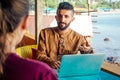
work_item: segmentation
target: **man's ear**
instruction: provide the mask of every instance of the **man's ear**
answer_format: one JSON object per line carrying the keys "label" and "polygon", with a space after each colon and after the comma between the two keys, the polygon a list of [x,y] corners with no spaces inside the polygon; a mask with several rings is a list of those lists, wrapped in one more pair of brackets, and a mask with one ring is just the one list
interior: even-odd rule
{"label": "man's ear", "polygon": [[75,17],[73,17],[72,21],[76,20],[75,19]]}
{"label": "man's ear", "polygon": [[57,20],[57,16],[55,16],[56,21]]}
{"label": "man's ear", "polygon": [[27,16],[23,18],[22,23],[21,29],[22,27],[22,29],[26,29],[27,28],[27,24],[28,16]]}

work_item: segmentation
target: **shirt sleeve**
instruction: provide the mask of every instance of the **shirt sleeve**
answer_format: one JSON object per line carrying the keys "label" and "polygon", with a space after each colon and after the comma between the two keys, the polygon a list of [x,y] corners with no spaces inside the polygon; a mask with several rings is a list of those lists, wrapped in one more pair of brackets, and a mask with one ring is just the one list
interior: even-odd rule
{"label": "shirt sleeve", "polygon": [[46,63],[51,66],[54,61],[55,60],[53,60],[49,57],[47,55],[46,49],[46,45],[45,32],[46,31],[42,30],[41,31],[39,35],[39,39],[38,48],[37,55],[37,59]]}

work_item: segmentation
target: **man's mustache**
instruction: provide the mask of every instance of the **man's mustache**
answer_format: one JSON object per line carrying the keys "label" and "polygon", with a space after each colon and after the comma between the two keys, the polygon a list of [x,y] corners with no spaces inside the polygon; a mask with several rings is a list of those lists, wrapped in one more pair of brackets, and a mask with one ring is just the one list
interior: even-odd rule
{"label": "man's mustache", "polygon": [[67,23],[61,22],[58,23],[61,24],[65,24]]}

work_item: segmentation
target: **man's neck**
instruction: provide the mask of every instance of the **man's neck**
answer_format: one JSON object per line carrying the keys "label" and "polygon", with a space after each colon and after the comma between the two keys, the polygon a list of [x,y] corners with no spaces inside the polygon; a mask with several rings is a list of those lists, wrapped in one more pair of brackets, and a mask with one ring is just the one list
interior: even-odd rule
{"label": "man's neck", "polygon": [[64,30],[59,30],[61,29],[57,28],[59,33],[62,34],[64,34],[70,31],[71,30],[68,26],[68,28]]}

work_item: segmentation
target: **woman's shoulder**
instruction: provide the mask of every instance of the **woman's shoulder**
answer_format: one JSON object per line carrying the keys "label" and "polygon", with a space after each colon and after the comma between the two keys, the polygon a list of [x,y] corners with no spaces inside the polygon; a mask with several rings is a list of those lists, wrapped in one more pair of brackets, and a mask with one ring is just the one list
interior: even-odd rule
{"label": "woman's shoulder", "polygon": [[[27,65],[31,68],[34,74],[38,75],[38,73],[40,77],[41,74],[42,77],[40,78],[47,78],[45,80],[47,79],[50,80],[48,79],[53,80],[57,80],[57,78],[56,74],[49,65],[43,62],[35,60],[30,59],[26,59],[26,62],[30,63]],[[30,67],[30,66],[31,66],[32,67]],[[38,76],[37,76],[37,77],[38,77]]]}
{"label": "woman's shoulder", "polygon": [[[41,75],[41,77],[45,77],[45,75],[48,77],[52,76],[54,79],[52,80],[57,80],[56,74],[53,72],[52,68],[50,68],[50,66],[45,63],[44,63],[40,61],[30,59],[26,59],[22,58],[17,55],[13,53],[14,54],[10,54],[8,57],[6,64],[6,68],[9,67],[10,67],[9,70],[13,69],[14,71],[11,73],[14,74],[20,71],[21,71],[23,72],[18,75],[23,75],[21,74],[27,73],[29,76],[34,77],[32,76],[39,77]],[[39,76],[37,76],[38,74]],[[18,69],[20,70],[17,70]]]}
{"label": "woman's shoulder", "polygon": [[[19,57],[18,55],[14,53],[10,53],[10,55],[8,56],[6,60],[6,64],[7,66],[18,67],[18,68],[22,67],[28,69],[32,68],[30,69],[35,70],[35,69],[40,70],[38,69],[42,70],[51,70],[51,68],[46,64],[40,61],[35,60],[31,59],[29,59],[25,58],[27,59]],[[11,63],[14,63],[14,66],[11,65]]]}

